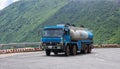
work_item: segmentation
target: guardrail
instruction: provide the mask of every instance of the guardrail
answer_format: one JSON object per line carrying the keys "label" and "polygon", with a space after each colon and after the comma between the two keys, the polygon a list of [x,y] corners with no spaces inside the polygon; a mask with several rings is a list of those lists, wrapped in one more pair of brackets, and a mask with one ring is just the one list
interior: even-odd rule
{"label": "guardrail", "polygon": [[0,54],[13,53],[26,52],[40,51],[43,49],[40,49],[41,42],[29,42],[31,43],[26,42],[24,43],[14,43],[4,44],[0,44]]}
{"label": "guardrail", "polygon": [[10,49],[4,50],[0,50],[0,54],[1,54],[14,53],[27,52],[28,52],[41,51],[43,49],[37,48],[20,48],[16,49]]}
{"label": "guardrail", "polygon": [[94,48],[120,48],[120,45],[118,44],[103,44],[99,45],[94,45]]}
{"label": "guardrail", "polygon": [[[41,48],[40,45],[41,47],[41,42],[33,42],[29,43],[27,42],[25,43],[16,43],[4,44],[0,44],[0,54],[13,53],[27,52],[39,51],[43,50],[39,48]],[[116,44],[104,44],[98,45],[94,44],[94,48],[120,48],[120,45]],[[6,49],[6,47],[7,47],[7,48]]]}
{"label": "guardrail", "polygon": [[26,42],[24,43],[14,43],[4,44],[0,44],[0,48],[2,46],[16,46],[17,45],[22,46],[35,45],[40,45],[42,43],[40,42]]}

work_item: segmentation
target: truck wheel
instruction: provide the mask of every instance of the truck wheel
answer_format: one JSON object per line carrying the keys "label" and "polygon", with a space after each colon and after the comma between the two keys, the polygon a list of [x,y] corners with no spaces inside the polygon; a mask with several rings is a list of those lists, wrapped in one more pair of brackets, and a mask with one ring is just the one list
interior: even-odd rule
{"label": "truck wheel", "polygon": [[74,45],[72,50],[72,54],[75,55],[77,54],[77,49],[76,45]]}
{"label": "truck wheel", "polygon": [[84,54],[87,54],[88,52],[88,47],[86,47],[84,51]]}
{"label": "truck wheel", "polygon": [[82,54],[86,54],[88,51],[88,46],[87,45],[83,43],[82,46],[81,52]]}
{"label": "truck wheel", "polygon": [[91,53],[92,49],[91,46],[88,46],[88,53]]}
{"label": "truck wheel", "polygon": [[54,52],[55,55],[58,55],[58,52]]}
{"label": "truck wheel", "polygon": [[81,54],[87,54],[88,53],[88,49],[86,48],[83,50],[81,50]]}
{"label": "truck wheel", "polygon": [[46,50],[46,55],[49,56],[50,56],[50,50]]}
{"label": "truck wheel", "polygon": [[82,49],[80,52],[82,55],[84,53]]}
{"label": "truck wheel", "polygon": [[69,56],[70,54],[70,49],[68,45],[67,44],[65,51],[65,56]]}

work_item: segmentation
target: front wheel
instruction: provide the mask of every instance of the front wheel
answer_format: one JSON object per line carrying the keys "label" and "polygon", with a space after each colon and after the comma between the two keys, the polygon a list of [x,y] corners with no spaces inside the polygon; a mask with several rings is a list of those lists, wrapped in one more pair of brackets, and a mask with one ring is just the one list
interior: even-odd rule
{"label": "front wheel", "polygon": [[50,56],[50,50],[46,50],[46,55],[49,56]]}
{"label": "front wheel", "polygon": [[58,55],[58,52],[56,51],[53,53],[56,55]]}

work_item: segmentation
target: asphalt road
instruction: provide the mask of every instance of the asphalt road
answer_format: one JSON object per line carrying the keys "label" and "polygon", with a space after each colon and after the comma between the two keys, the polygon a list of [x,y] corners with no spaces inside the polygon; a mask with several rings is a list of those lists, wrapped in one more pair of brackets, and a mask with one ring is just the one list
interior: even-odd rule
{"label": "asphalt road", "polygon": [[0,69],[120,69],[120,48],[104,48],[99,49],[94,49],[92,53],[90,54],[79,54],[75,56],[72,56],[66,57],[62,54],[61,54],[57,56],[51,55],[53,56],[47,56],[46,57],[45,52],[41,51],[42,52],[33,52],[29,53],[15,54],[10,54],[6,56],[7,55],[0,55]]}

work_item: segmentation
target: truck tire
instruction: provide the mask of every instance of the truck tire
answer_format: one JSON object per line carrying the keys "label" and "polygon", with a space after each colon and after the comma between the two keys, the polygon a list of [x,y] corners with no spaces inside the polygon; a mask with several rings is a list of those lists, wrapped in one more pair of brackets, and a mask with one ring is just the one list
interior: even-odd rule
{"label": "truck tire", "polygon": [[91,53],[92,49],[91,46],[88,46],[88,53]]}
{"label": "truck tire", "polygon": [[56,51],[55,50],[54,55],[58,55],[58,52]]}
{"label": "truck tire", "polygon": [[67,45],[65,51],[65,56],[69,56],[70,54],[70,50],[69,45]]}
{"label": "truck tire", "polygon": [[88,52],[88,50],[86,49],[83,50],[82,49],[80,53],[83,54],[87,54]]}
{"label": "truck tire", "polygon": [[50,50],[46,50],[46,55],[49,56],[50,56]]}
{"label": "truck tire", "polygon": [[84,50],[84,54],[87,54],[88,52],[88,48],[87,46]]}
{"label": "truck tire", "polygon": [[84,42],[82,45],[81,54],[87,54],[88,52],[88,47]]}
{"label": "truck tire", "polygon": [[77,53],[77,48],[75,44],[72,49],[72,55],[76,55]]}

